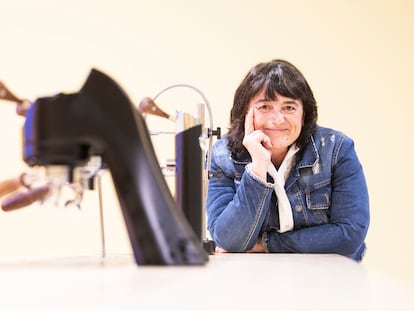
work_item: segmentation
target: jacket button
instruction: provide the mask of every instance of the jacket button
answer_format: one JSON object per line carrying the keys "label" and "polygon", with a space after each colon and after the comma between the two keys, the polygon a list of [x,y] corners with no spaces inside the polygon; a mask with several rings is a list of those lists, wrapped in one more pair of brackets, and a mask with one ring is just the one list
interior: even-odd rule
{"label": "jacket button", "polygon": [[296,205],[295,208],[296,213],[297,212],[301,212],[303,209],[301,205]]}

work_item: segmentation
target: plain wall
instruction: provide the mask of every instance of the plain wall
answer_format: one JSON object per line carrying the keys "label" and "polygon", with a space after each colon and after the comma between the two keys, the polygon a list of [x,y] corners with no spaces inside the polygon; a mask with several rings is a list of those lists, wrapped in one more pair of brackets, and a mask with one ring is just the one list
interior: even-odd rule
{"label": "plain wall", "polygon": [[[144,96],[153,96],[167,86],[178,83],[188,83],[202,90],[212,106],[214,124],[226,131],[234,91],[248,69],[258,62],[283,57],[299,66],[313,89],[319,107],[319,124],[341,130],[354,138],[360,159],[364,166],[371,200],[371,224],[367,239],[368,249],[363,265],[379,271],[414,283],[414,235],[411,228],[414,212],[412,204],[413,168],[411,164],[413,123],[411,99],[414,46],[414,2],[410,0],[277,1],[261,0],[198,1],[80,0],[65,1],[47,0],[13,0],[0,3],[0,33],[1,37],[0,78],[17,95],[31,99],[61,92],[77,92],[92,67],[102,70],[114,78],[126,91],[134,103],[138,104]],[[96,192],[86,193],[82,209],[35,205],[13,212],[0,212],[0,256],[4,258],[26,256],[100,254],[99,210]],[[15,176],[28,169],[21,159],[21,129],[24,119],[15,114],[13,104],[2,101],[0,107],[2,153],[0,180]],[[109,175],[103,177],[104,210],[107,252],[130,252],[129,242]],[[170,137],[155,137],[156,150],[167,158],[174,155]],[[158,105],[172,114],[179,104],[164,94]],[[190,106],[199,99],[188,91],[182,98],[187,99]],[[156,123],[155,129],[165,129],[160,124]]]}

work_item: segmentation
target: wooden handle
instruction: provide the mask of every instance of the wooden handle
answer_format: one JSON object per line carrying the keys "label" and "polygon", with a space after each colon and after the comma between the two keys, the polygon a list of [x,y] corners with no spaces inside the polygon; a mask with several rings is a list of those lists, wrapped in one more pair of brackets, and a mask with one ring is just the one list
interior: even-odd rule
{"label": "wooden handle", "polygon": [[5,85],[1,80],[0,82],[0,99],[11,101],[18,103],[21,103],[22,101],[22,100],[13,94]]}
{"label": "wooden handle", "polygon": [[37,187],[24,192],[18,193],[18,194],[6,199],[2,203],[2,211],[10,211],[25,207],[37,201],[41,200],[45,198],[49,192],[49,188],[46,184],[46,186]]}
{"label": "wooden handle", "polygon": [[10,91],[1,80],[0,83],[0,100],[4,100],[11,101],[17,103],[16,110],[17,115],[25,116],[28,109],[30,105],[30,101],[23,99],[19,98]]}
{"label": "wooden handle", "polygon": [[0,182],[0,196],[13,192],[17,190],[22,186],[23,186],[22,182],[22,178],[20,175],[19,177],[11,178]]}
{"label": "wooden handle", "polygon": [[154,101],[150,98],[148,97],[144,97],[141,101],[138,108],[141,113],[145,114],[149,114],[158,116],[175,121],[174,117],[171,116],[158,107]]}

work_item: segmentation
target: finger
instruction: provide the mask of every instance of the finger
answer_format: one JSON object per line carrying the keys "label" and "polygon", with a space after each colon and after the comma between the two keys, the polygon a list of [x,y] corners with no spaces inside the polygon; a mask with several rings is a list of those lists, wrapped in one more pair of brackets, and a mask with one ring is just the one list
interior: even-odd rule
{"label": "finger", "polygon": [[262,144],[266,149],[270,150],[272,147],[271,139],[269,138],[270,137],[264,134],[262,140]]}
{"label": "finger", "polygon": [[247,135],[251,134],[254,130],[254,110],[251,108],[250,108],[247,113],[245,119],[245,135]]}

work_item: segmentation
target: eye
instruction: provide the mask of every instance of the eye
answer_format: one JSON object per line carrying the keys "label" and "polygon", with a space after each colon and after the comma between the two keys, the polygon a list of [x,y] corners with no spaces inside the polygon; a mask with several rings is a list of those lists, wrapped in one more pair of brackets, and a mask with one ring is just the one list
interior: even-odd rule
{"label": "eye", "polygon": [[287,113],[292,113],[296,112],[297,108],[295,105],[287,105],[283,107],[283,111],[285,111]]}
{"label": "eye", "polygon": [[262,104],[257,106],[256,105],[256,109],[262,112],[268,112],[272,111],[273,107],[271,105],[267,104]]}

